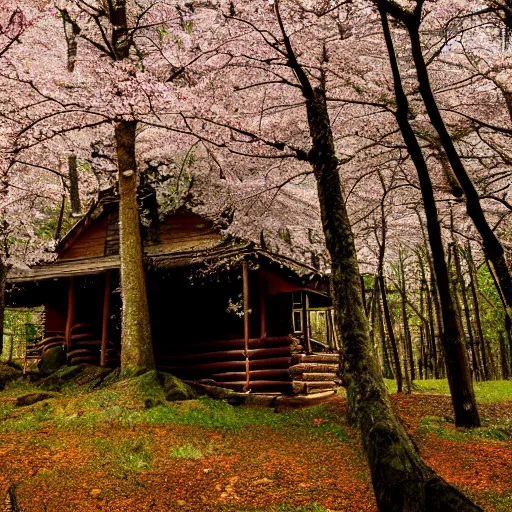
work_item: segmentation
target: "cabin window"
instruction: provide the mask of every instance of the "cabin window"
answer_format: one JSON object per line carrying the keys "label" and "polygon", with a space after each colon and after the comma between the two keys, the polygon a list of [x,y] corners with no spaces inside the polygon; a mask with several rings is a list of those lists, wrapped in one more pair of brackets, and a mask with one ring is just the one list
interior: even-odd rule
{"label": "cabin window", "polygon": [[303,293],[299,292],[292,293],[293,313],[293,330],[295,333],[299,332],[303,332],[303,321],[302,317],[303,313]]}

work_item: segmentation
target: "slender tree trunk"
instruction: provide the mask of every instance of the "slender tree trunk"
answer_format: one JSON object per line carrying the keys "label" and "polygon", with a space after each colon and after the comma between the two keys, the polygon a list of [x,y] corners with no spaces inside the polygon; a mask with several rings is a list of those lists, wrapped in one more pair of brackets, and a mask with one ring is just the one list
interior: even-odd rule
{"label": "slender tree trunk", "polygon": [[[422,319],[420,326],[420,352],[418,360],[418,366],[421,380],[428,378],[427,373],[426,361],[425,352],[426,354],[425,345],[425,340],[428,327]],[[420,313],[423,319],[425,314],[424,296],[424,292],[423,279],[420,286]]]}
{"label": "slender tree trunk", "polygon": [[122,317],[121,366],[123,370],[134,372],[155,368],[151,336],[151,329],[143,260],[143,254],[140,230],[140,222],[137,198],[137,189],[138,181],[135,156],[135,141],[136,121],[121,121],[115,124],[115,138],[117,147],[119,191],[119,219],[120,241],[121,277],[122,300],[123,306]]}
{"label": "slender tree trunk", "polygon": [[498,332],[499,341],[500,357],[501,369],[501,373],[502,379],[507,380],[509,377],[509,370],[507,352],[503,331]]}
{"label": "slender tree trunk", "polygon": [[408,318],[407,309],[407,296],[405,272],[405,266],[402,252],[400,251],[399,257],[401,288],[402,286],[401,301],[404,336],[404,345],[407,349],[407,353],[409,364],[410,378],[411,384],[416,379],[413,349],[412,344],[412,340]]}
{"label": "slender tree trunk", "polygon": [[64,215],[66,200],[66,196],[65,191],[63,191],[62,196],[61,202],[61,206],[59,211],[59,215],[57,221],[54,237],[55,240],[59,240],[61,236]]}
{"label": "slender tree trunk", "polygon": [[484,371],[485,379],[488,380],[494,377],[495,372],[491,349],[486,343],[486,338],[484,337],[481,320],[479,300],[478,297],[478,278],[475,266],[472,257],[470,244],[468,242],[467,247],[467,258],[470,275],[470,286],[473,303],[474,316],[482,357],[482,361],[484,365]]}
{"label": "slender tree trunk", "polygon": [[[434,97],[425,60],[422,51],[419,30],[421,19],[421,4],[412,14],[403,10],[402,20],[406,25],[411,43],[412,56],[415,64],[419,85],[419,90],[424,102],[430,120],[438,134],[442,145],[453,171],[463,190],[466,197],[466,211],[480,234],[486,255],[493,265],[501,288],[508,307],[512,307],[512,278],[506,264],[503,248],[500,242],[488,224],[481,206],[478,194],[458,154],[451,137],[446,127]],[[396,15],[391,11],[392,16]]]}
{"label": "slender tree trunk", "polygon": [[70,187],[69,188],[70,199],[71,213],[73,215],[79,215],[81,212],[81,205],[79,191],[79,184],[77,168],[77,158],[75,154],[69,155],[68,160],[69,182]]}
{"label": "slender tree trunk", "polygon": [[[7,279],[7,275],[9,271],[10,267],[3,262],[3,260],[0,260],[0,355],[2,354],[3,350],[4,329],[5,311],[5,294]],[[12,339],[11,341],[11,347],[12,345]]]}
{"label": "slender tree trunk", "polygon": [[481,371],[480,361],[476,351],[469,306],[464,279],[462,272],[458,249],[455,245],[454,249],[455,263],[459,286],[461,294],[466,325],[470,347],[473,369],[476,380],[481,380]]}
{"label": "slender tree trunk", "polygon": [[376,317],[377,287],[377,280],[375,275],[373,281],[373,286],[369,309],[370,327],[370,337],[372,345],[376,354],[379,352],[376,349],[375,335],[376,327]]}
{"label": "slender tree trunk", "polygon": [[389,308],[385,286],[385,280],[381,266],[379,264],[379,273],[378,277],[379,281],[379,287],[381,296],[384,315],[388,336],[390,341],[394,364],[394,372],[397,384],[397,393],[403,393],[403,377],[397,343],[394,331],[393,324]]}
{"label": "slender tree trunk", "polygon": [[80,32],[79,26],[71,19],[66,9],[60,10],[64,26],[64,32],[66,40],[67,46],[67,66],[68,72],[73,72],[75,68],[76,59],[77,55],[77,37]]}
{"label": "slender tree trunk", "polygon": [[[420,270],[421,282],[421,286],[422,298],[425,291],[425,298],[428,322],[425,323],[425,332],[426,344],[424,358],[424,366],[426,378],[429,371],[430,373],[430,377],[434,379],[435,373],[435,332],[434,317],[432,303],[432,295],[429,289],[426,274],[424,262],[420,252],[418,252],[418,261]],[[425,252],[428,256],[428,250],[426,247]]]}
{"label": "slender tree trunk", "polygon": [[495,275],[491,264],[487,261],[488,269],[495,285],[498,294],[503,308],[504,320],[504,324],[505,334],[508,341],[508,345],[510,357],[509,375],[512,376],[512,319],[501,291],[501,289]]}
{"label": "slender tree trunk", "polygon": [[[378,320],[382,351],[383,361],[383,377],[390,379],[394,379],[394,375],[391,364],[390,359],[389,353],[386,341],[386,336],[385,332],[383,315],[382,306],[380,301],[378,301]],[[377,277],[376,278],[376,284],[378,287]],[[379,287],[377,291],[380,289]]]}
{"label": "slender tree trunk", "polygon": [[425,244],[425,253],[430,279],[430,289],[427,283],[425,275],[425,267],[421,259],[421,265],[422,275],[425,280],[425,286],[427,294],[427,307],[429,315],[430,335],[430,347],[429,354],[433,374],[433,378],[438,379],[443,371],[444,362],[442,356],[442,350],[438,350],[437,348],[443,338],[443,328],[441,311],[434,267],[430,255],[427,245],[428,241],[424,231],[423,222],[420,215],[418,215],[423,237]]}
{"label": "slender tree trunk", "polygon": [[459,280],[460,272],[459,274],[460,265],[458,257],[458,249],[456,243],[452,242],[449,246],[449,259],[450,283],[452,287],[452,292],[453,298],[457,312],[457,319],[460,321],[459,328],[464,346],[466,348],[466,335],[462,318],[463,314],[460,297],[460,288],[464,286],[464,283]]}
{"label": "slender tree trunk", "polygon": [[455,416],[456,425],[462,427],[475,427],[480,425],[478,411],[467,361],[467,357],[458,326],[455,309],[449,283],[449,279],[437,210],[432,185],[427,166],[420,147],[409,121],[409,107],[407,98],[403,89],[390,31],[385,7],[387,2],[379,0],[379,7],[394,80],[397,109],[395,115],[410,156],[417,170],[427,221],[427,226],[437,284],[439,290],[443,320],[443,344],[447,373]]}

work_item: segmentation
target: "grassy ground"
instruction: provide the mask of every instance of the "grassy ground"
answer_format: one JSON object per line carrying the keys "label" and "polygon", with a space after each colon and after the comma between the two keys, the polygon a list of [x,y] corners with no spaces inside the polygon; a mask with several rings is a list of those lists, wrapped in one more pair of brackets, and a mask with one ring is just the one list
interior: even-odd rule
{"label": "grassy ground", "polygon": [[[506,381],[496,381],[478,382],[474,383],[474,387],[476,398],[479,403],[492,403],[512,401],[512,380]],[[419,393],[439,394],[450,395],[447,379],[440,379],[438,380],[416,380],[413,384],[413,393]],[[384,379],[389,393],[396,393],[397,388],[395,380]]]}
{"label": "grassy ground", "polygon": [[[20,509],[24,512],[103,511],[311,512],[376,510],[369,477],[357,433],[345,422],[346,400],[341,397],[331,403],[305,409],[276,413],[271,409],[236,407],[206,398],[172,403],[166,402],[152,375],[117,382],[113,379],[99,389],[93,389],[97,379],[81,375],[79,387],[75,382],[64,386],[51,398],[26,407],[17,407],[15,398],[40,390],[24,383],[17,383],[0,392],[0,457],[3,467],[0,475],[0,500],[13,484]],[[472,432],[456,430],[451,419],[450,398],[442,395],[447,383],[430,381],[418,384],[419,393],[392,397],[396,408],[426,461],[444,477],[478,502],[487,510],[504,511],[512,510],[512,389],[509,383],[488,383],[476,392],[480,398],[485,427]]]}

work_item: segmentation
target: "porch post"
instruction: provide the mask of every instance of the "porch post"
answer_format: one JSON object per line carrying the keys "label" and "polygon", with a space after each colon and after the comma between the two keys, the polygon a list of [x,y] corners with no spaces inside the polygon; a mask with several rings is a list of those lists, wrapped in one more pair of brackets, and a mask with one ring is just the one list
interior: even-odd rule
{"label": "porch post", "polygon": [[243,295],[244,317],[244,341],[245,353],[246,383],[244,387],[244,391],[249,391],[250,383],[249,347],[249,272],[248,263],[245,261],[242,262],[243,278]]}
{"label": "porch post", "polygon": [[103,307],[102,330],[101,346],[100,359],[100,366],[105,367],[107,362],[106,355],[108,340],[109,313],[110,305],[111,279],[111,274],[108,270],[105,275],[105,283],[104,296]]}
{"label": "porch post", "polygon": [[260,338],[264,338],[267,336],[266,313],[266,283],[264,279],[260,277],[259,284],[259,288],[260,322]]}
{"label": "porch post", "polygon": [[68,294],[67,315],[65,333],[65,340],[66,350],[69,352],[71,349],[71,338],[72,328],[74,323],[75,303],[75,289],[74,278],[70,276],[69,281]]}
{"label": "porch post", "polygon": [[308,311],[309,299],[306,291],[302,291],[303,296],[302,305],[303,334],[304,340],[305,349],[307,354],[311,354],[312,352],[310,334],[309,322]]}

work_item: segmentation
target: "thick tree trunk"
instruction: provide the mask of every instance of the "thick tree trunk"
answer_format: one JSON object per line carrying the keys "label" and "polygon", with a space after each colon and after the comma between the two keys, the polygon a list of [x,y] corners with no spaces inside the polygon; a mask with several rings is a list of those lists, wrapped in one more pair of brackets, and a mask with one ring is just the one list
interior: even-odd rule
{"label": "thick tree trunk", "polygon": [[283,37],[288,66],[293,70],[301,86],[305,100],[312,147],[308,155],[316,179],[323,229],[327,246],[331,259],[331,279],[337,337],[344,342],[341,355],[342,370],[346,384],[350,408],[359,425],[364,449],[368,460],[378,507],[384,511],[454,511],[463,512],[480,510],[454,488],[449,485],[424,464],[400,422],[396,418],[392,409],[383,379],[371,346],[368,323],[363,304],[355,243],[345,202],[342,195],[338,165],[323,83],[317,88],[313,88],[302,66],[298,63],[279,12],[279,0],[274,5]]}
{"label": "thick tree trunk", "polygon": [[121,362],[122,369],[132,373],[155,368],[151,336],[151,330],[144,268],[137,193],[138,180],[135,156],[135,139],[136,121],[118,121],[115,126],[115,138],[117,147],[119,191],[119,219],[122,299],[123,306],[122,317]]}
{"label": "thick tree trunk", "polygon": [[434,193],[427,166],[420,147],[408,119],[409,113],[408,101],[402,86],[400,74],[388,23],[385,0],[379,2],[379,8],[391,66],[393,74],[397,107],[395,115],[409,153],[418,173],[420,187],[427,220],[427,229],[432,255],[437,285],[439,290],[443,321],[443,346],[448,379],[451,393],[456,425],[462,427],[475,427],[480,425],[479,417],[471,379],[468,366],[466,353],[461,337],[456,316],[456,311],[450,289],[448,271],[444,254],[444,250]]}
{"label": "thick tree trunk", "polygon": [[424,464],[391,408],[382,377],[372,352],[367,319],[362,299],[359,273],[354,239],[341,189],[338,167],[325,99],[324,91],[317,89],[307,101],[308,118],[313,146],[310,157],[317,184],[323,226],[327,247],[331,256],[333,296],[338,334],[343,341],[342,361],[344,375],[348,384],[347,390],[352,409],[358,421],[371,471],[373,484],[379,509],[389,511],[429,511],[446,510],[469,511],[480,510],[456,490],[451,487]]}
{"label": "thick tree trunk", "polygon": [[[121,349],[121,369],[130,372],[140,372],[155,368],[151,334],[151,329],[143,259],[143,249],[140,231],[140,219],[137,199],[138,177],[135,154],[136,121],[118,120],[115,124],[115,137],[118,165],[119,203],[120,256],[121,264],[122,314]],[[129,57],[132,43],[127,19],[126,0],[118,0],[114,2],[108,2],[108,14],[112,29],[112,47],[115,60],[121,61]]]}

